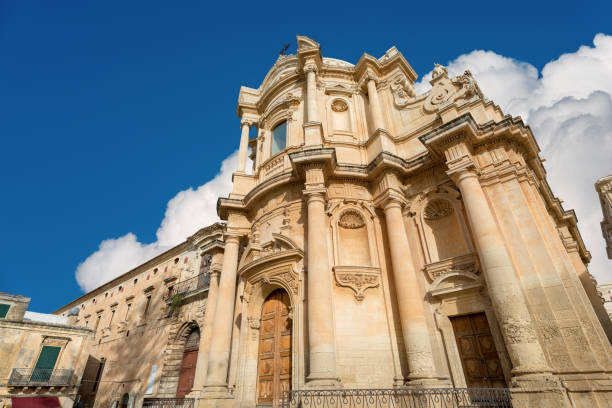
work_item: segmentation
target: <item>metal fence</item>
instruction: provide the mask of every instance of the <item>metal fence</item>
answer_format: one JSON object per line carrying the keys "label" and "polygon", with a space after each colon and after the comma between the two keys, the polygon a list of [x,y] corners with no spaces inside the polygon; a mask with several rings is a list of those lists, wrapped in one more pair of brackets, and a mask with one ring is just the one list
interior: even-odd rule
{"label": "metal fence", "polygon": [[195,399],[191,398],[145,398],[143,402],[143,408],[193,408]]}
{"label": "metal fence", "polygon": [[12,386],[27,386],[31,385],[44,386],[65,386],[71,384],[73,376],[73,370],[69,369],[18,368],[14,368],[12,371],[8,381],[8,384]]}
{"label": "metal fence", "polygon": [[183,296],[186,296],[195,291],[208,288],[210,284],[210,274],[206,273],[198,275],[194,277],[180,282],[172,286],[168,291],[165,297],[165,300],[171,300],[174,296],[179,294]]}
{"label": "metal fence", "polygon": [[283,392],[282,401],[282,408],[470,408],[474,407],[483,408],[512,408],[509,390],[504,388],[438,388],[427,389],[411,388],[398,388],[396,389],[354,389],[322,390],[292,390]]}

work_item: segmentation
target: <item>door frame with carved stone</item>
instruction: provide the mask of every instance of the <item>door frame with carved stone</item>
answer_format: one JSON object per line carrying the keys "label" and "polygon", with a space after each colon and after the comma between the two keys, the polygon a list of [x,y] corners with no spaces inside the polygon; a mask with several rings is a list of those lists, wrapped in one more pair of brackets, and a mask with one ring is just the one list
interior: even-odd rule
{"label": "door frame with carved stone", "polygon": [[301,389],[305,383],[305,344],[304,331],[305,321],[303,255],[303,251],[290,239],[279,234],[273,234],[272,241],[264,243],[250,243],[244,251],[239,264],[239,275],[244,287],[238,312],[240,317],[240,338],[237,353],[237,364],[235,378],[235,397],[239,398],[247,404],[257,405],[257,372],[262,308],[267,297],[277,289],[282,289],[288,294],[291,320],[291,389]]}
{"label": "door frame with carved stone", "polygon": [[[279,288],[273,291],[265,300],[262,307],[257,372],[257,393],[256,400],[258,405],[271,404],[275,406],[280,405],[283,390],[291,390],[291,338],[292,319],[290,303],[288,299],[289,295],[285,290]],[[263,399],[264,388],[264,382],[271,382],[270,398]],[[288,384],[283,385],[288,376]],[[288,373],[285,369],[288,364]],[[288,336],[288,344],[285,344]]]}

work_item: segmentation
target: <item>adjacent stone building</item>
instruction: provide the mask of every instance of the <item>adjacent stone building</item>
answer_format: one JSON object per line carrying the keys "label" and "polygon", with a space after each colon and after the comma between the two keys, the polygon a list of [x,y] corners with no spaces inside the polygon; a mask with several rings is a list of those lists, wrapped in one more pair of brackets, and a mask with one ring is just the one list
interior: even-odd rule
{"label": "adjacent stone building", "polygon": [[75,402],[82,375],[88,355],[89,345],[94,331],[70,324],[70,318],[27,311],[30,299],[23,296],[0,293],[0,406],[27,407],[54,407],[71,408]]}
{"label": "adjacent stone building", "polygon": [[[511,117],[484,96],[469,71],[452,78],[440,64],[434,68],[430,91],[419,95],[412,86],[418,76],[395,46],[378,59],[365,53],[356,64],[322,56],[320,45],[299,35],[297,55],[281,55],[258,88],[240,88],[237,112],[242,121],[237,172],[233,174],[233,192],[218,201],[218,214],[226,222],[203,229],[178,246],[63,307],[57,314],[79,307],[79,323],[97,331],[91,355],[98,361],[96,376],[99,389],[82,391],[94,407],[162,404],[157,398],[177,397],[203,407],[279,405],[283,390],[330,390],[360,389],[510,388],[515,407],[608,407],[612,398],[612,328],[586,267],[590,257],[580,237],[574,212],[565,210],[550,190],[534,136],[520,118]],[[249,146],[254,167],[246,169]],[[248,138],[252,126],[257,128],[257,137]]]}
{"label": "adjacent stone building", "polygon": [[[76,308],[79,312],[74,323],[96,331],[84,377],[84,382],[79,393],[85,408],[97,407],[142,406],[144,398],[183,398],[194,389],[202,389],[202,380],[194,382],[194,372],[187,367],[203,369],[207,366],[208,346],[210,339],[214,306],[208,306],[210,284],[215,285],[223,257],[225,225],[218,223],[202,229],[182,243],[113,280],[86,294],[57,311],[60,315]],[[187,372],[179,382],[181,371]],[[198,372],[199,379],[205,375]]]}

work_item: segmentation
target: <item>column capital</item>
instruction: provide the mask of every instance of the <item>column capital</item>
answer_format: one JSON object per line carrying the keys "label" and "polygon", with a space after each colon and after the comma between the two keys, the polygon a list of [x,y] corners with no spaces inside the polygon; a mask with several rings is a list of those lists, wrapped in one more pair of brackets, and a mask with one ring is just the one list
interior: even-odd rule
{"label": "column capital", "polygon": [[318,201],[325,203],[326,201],[326,197],[327,189],[323,187],[321,188],[309,188],[302,190],[302,192],[306,200],[307,204]]}
{"label": "column capital", "polygon": [[468,177],[479,177],[480,171],[476,164],[471,157],[467,156],[463,156],[461,157],[447,162],[447,166],[449,170],[445,172],[456,184],[462,180]]}
{"label": "column capital", "polygon": [[374,205],[387,211],[387,208],[391,208],[396,206],[400,207],[400,209],[406,205],[406,200],[402,192],[398,191],[394,188],[389,188],[384,191],[374,198]]}
{"label": "column capital", "polygon": [[306,63],[302,69],[305,74],[312,72],[315,74],[317,74],[319,69],[318,69],[317,65],[314,61],[310,61]]}
{"label": "column capital", "polygon": [[220,276],[221,272],[220,270],[216,269],[212,269],[209,273],[212,279],[213,278],[218,278]]}
{"label": "column capital", "polygon": [[224,235],[224,241],[226,244],[232,242],[239,244],[241,239],[243,235],[237,232],[226,232]]}
{"label": "column capital", "polygon": [[243,118],[241,120],[241,128],[245,126],[245,125],[249,126],[249,127],[254,125],[255,123],[256,122],[251,119]]}

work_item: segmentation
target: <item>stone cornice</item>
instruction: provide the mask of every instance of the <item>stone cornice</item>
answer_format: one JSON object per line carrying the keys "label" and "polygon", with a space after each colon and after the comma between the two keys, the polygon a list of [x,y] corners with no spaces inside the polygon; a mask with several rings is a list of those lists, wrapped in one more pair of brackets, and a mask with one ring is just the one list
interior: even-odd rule
{"label": "stone cornice", "polygon": [[94,330],[83,327],[68,325],[64,325],[52,323],[31,321],[21,321],[0,319],[0,328],[7,328],[29,330],[37,329],[40,330],[49,330],[54,332],[50,335],[56,335],[63,332],[66,333],[75,333],[85,335],[89,335],[94,333]]}

